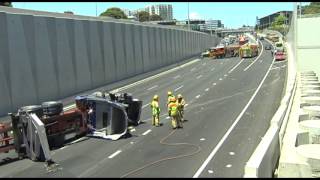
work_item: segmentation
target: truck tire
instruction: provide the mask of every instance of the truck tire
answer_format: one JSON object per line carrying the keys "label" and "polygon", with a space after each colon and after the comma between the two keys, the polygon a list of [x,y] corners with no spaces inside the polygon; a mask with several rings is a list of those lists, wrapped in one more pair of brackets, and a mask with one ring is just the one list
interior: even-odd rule
{"label": "truck tire", "polygon": [[52,116],[60,114],[63,110],[63,106],[62,102],[56,101],[48,101],[50,102],[46,102],[42,103],[43,114],[48,116]]}
{"label": "truck tire", "polygon": [[43,111],[42,106],[38,105],[29,105],[31,106],[26,106],[22,107],[18,110],[19,112],[26,113],[26,112],[29,113],[35,113],[40,119],[43,115]]}

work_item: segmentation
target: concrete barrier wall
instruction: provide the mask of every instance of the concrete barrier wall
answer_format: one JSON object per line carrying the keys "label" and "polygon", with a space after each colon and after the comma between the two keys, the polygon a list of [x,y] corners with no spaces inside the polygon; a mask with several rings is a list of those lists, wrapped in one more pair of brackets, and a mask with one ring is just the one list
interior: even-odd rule
{"label": "concrete barrier wall", "polygon": [[217,38],[204,33],[174,29],[161,26],[148,25],[92,19],[73,19],[69,17],[59,17],[29,14],[17,14],[1,11],[0,16],[0,99],[0,116],[13,111],[24,105],[39,104],[45,101],[61,99],[77,93],[115,82],[174,63],[199,54],[206,47],[217,45]]}

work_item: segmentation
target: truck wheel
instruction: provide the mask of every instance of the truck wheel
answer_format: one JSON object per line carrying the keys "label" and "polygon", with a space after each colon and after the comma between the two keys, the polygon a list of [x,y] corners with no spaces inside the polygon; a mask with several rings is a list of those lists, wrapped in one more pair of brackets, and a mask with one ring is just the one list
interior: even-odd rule
{"label": "truck wheel", "polygon": [[61,113],[63,110],[63,106],[62,102],[56,101],[48,101],[50,102],[46,102],[42,103],[43,114],[49,116],[57,115]]}

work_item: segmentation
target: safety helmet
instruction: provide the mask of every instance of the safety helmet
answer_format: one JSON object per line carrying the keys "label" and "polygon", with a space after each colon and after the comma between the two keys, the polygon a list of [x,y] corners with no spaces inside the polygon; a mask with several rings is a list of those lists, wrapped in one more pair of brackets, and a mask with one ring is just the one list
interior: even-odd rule
{"label": "safety helmet", "polygon": [[158,100],[159,96],[158,95],[154,95],[153,100]]}
{"label": "safety helmet", "polygon": [[170,100],[170,102],[176,102],[176,98],[175,97],[171,97]]}
{"label": "safety helmet", "polygon": [[168,96],[171,96],[172,94],[172,92],[170,91],[168,91]]}
{"label": "safety helmet", "polygon": [[179,99],[183,98],[181,94],[178,94],[177,98]]}

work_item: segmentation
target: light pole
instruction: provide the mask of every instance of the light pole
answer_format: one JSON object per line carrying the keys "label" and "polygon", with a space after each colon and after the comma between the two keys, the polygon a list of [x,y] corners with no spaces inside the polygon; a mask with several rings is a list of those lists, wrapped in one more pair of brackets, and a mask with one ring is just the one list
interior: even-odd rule
{"label": "light pole", "polygon": [[188,29],[190,32],[190,21],[189,14],[190,16],[189,11],[189,1],[188,3]]}
{"label": "light pole", "polygon": [[97,1],[95,5],[96,5],[96,18],[97,16]]}

